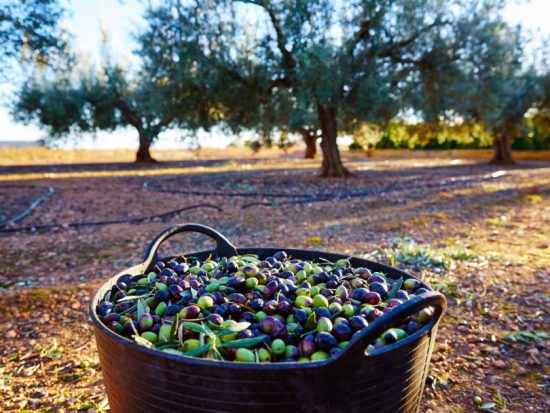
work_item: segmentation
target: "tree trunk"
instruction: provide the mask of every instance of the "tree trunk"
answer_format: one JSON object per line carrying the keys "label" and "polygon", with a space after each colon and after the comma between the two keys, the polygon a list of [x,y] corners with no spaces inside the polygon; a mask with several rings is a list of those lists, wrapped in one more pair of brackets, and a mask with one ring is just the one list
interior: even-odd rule
{"label": "tree trunk", "polygon": [[512,156],[511,142],[512,140],[513,132],[506,131],[504,132],[495,134],[493,145],[494,149],[494,153],[493,157],[490,162],[492,164],[507,165],[515,163]]}
{"label": "tree trunk", "polygon": [[139,130],[139,146],[136,155],[136,163],[153,163],[158,162],[151,156],[150,152],[151,138],[150,140],[143,130]]}
{"label": "tree trunk", "polygon": [[319,104],[317,104],[317,109],[318,119],[322,132],[321,149],[323,154],[323,158],[320,176],[323,177],[348,177],[353,175],[344,166],[341,160],[337,144],[337,133],[336,110],[334,107],[330,107],[326,108]]}
{"label": "tree trunk", "polygon": [[305,130],[301,132],[303,137],[306,147],[304,155],[304,159],[314,159],[316,155],[317,149],[316,145],[317,137],[314,131]]}

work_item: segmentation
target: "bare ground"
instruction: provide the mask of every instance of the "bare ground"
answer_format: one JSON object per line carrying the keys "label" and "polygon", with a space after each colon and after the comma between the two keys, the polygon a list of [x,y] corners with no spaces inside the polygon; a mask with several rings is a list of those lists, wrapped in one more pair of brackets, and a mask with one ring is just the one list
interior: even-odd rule
{"label": "bare ground", "polygon": [[[87,308],[91,292],[114,273],[140,261],[148,241],[167,226],[181,222],[197,222],[217,228],[238,246],[274,246],[319,249],[391,261],[430,282],[448,296],[449,308],[440,328],[421,412],[484,412],[473,402],[474,396],[480,396],[488,412],[547,412],[550,408],[548,368],[548,279],[550,275],[550,163],[527,162],[508,168],[444,159],[348,159],[356,178],[345,180],[320,180],[316,175],[317,162],[272,158],[268,159],[189,161],[164,163],[143,169],[129,164],[14,166],[0,168],[0,221],[15,216],[51,186],[55,191],[23,219],[0,230],[36,227],[37,231],[0,232],[0,411],[45,411],[106,410],[107,404],[91,328],[87,320]],[[211,247],[204,238],[183,236],[164,247],[165,254],[187,252]],[[152,216],[198,204],[208,205],[176,214],[133,223],[98,225],[102,222]]]}

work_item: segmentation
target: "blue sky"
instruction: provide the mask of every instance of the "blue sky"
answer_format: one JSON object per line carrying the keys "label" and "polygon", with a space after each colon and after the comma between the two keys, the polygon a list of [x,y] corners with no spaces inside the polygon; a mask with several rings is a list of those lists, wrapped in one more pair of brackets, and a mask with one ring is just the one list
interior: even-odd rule
{"label": "blue sky", "polygon": [[[74,36],[75,46],[83,55],[87,56],[93,61],[98,59],[101,38],[100,31],[101,26],[107,29],[110,35],[111,46],[120,61],[132,63],[136,61],[132,53],[135,44],[131,35],[146,24],[141,17],[144,6],[140,0],[64,0],[70,13],[63,24]],[[539,32],[540,36],[550,36],[550,25],[548,21],[550,14],[550,0],[525,0],[516,2],[508,7],[506,15],[510,22],[523,24],[527,27]],[[35,126],[26,126],[12,122],[5,107],[0,107],[0,140],[35,140],[41,138],[45,133]],[[136,148],[136,132],[130,129],[119,131],[115,133],[99,133],[95,138],[88,136],[84,141],[80,140],[80,146],[107,148],[117,147]],[[181,147],[177,132],[167,132],[156,147]],[[219,146],[219,134],[203,136],[204,146]],[[0,85],[0,93],[7,97],[12,90],[13,85]],[[222,141],[224,145],[228,143],[227,139]]]}

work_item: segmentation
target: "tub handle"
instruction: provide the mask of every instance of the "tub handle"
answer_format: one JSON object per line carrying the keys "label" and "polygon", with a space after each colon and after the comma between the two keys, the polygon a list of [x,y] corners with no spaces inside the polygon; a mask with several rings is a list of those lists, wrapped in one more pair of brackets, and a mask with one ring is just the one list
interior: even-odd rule
{"label": "tub handle", "polygon": [[192,223],[184,223],[169,228],[160,233],[150,244],[145,254],[143,264],[144,271],[148,271],[152,263],[156,262],[157,258],[157,251],[162,243],[171,237],[177,234],[187,232],[195,232],[203,234],[215,240],[217,244],[215,250],[212,251],[212,254],[217,257],[230,257],[238,254],[236,248],[227,238],[217,231],[209,227],[203,225]]}
{"label": "tub handle", "polygon": [[431,320],[426,327],[431,330],[438,324],[446,308],[446,299],[443,294],[436,292],[430,291],[414,297],[406,301],[400,305],[376,319],[371,323],[357,336],[352,339],[346,349],[343,350],[339,358],[352,360],[363,356],[367,346],[372,343],[388,329],[396,326],[401,321],[425,308],[434,307],[434,313]]}

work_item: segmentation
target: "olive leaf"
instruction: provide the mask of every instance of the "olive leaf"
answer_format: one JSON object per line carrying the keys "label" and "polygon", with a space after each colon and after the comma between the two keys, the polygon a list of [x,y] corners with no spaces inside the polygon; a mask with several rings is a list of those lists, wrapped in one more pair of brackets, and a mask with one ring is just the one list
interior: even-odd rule
{"label": "olive leaf", "polygon": [[263,335],[262,336],[240,339],[235,340],[224,343],[220,346],[223,348],[248,348],[253,347],[264,342],[265,342],[267,336]]}
{"label": "olive leaf", "polygon": [[176,315],[172,321],[169,336],[169,341],[173,341],[177,331],[178,331],[179,315],[179,313],[176,313]]}
{"label": "olive leaf", "polygon": [[177,343],[159,343],[155,344],[156,349],[161,350],[173,348],[176,348],[180,345]]}
{"label": "olive leaf", "polygon": [[307,330],[311,330],[316,328],[316,324],[317,322],[316,317],[316,313],[314,312],[312,312],[308,317],[306,320],[305,325],[305,329]]}
{"label": "olive leaf", "polygon": [[183,324],[180,324],[178,327],[177,331],[178,337],[178,341],[181,343],[183,343],[183,328],[184,328]]}
{"label": "olive leaf", "polygon": [[209,351],[212,347],[212,343],[207,343],[197,348],[183,353],[183,355],[188,356],[195,357],[200,356],[205,353]]}
{"label": "olive leaf", "polygon": [[392,299],[396,297],[403,283],[403,278],[398,279],[388,294],[388,299]]}
{"label": "olive leaf", "polygon": [[251,324],[248,322],[240,322],[233,325],[229,326],[225,328],[221,331],[215,334],[218,336],[224,336],[233,333],[237,333],[241,331],[246,330]]}
{"label": "olive leaf", "polygon": [[201,325],[191,322],[182,322],[181,325],[186,328],[192,331],[209,336],[210,335],[206,329]]}
{"label": "olive leaf", "polygon": [[154,348],[153,344],[149,341],[142,337],[138,335],[133,335],[133,338],[136,343],[145,347],[150,348]]}
{"label": "olive leaf", "polygon": [[123,315],[127,313],[132,312],[135,310],[136,310],[137,306],[138,305],[134,305],[132,306],[126,310],[120,312],[120,315]]}
{"label": "olive leaf", "polygon": [[339,311],[333,314],[329,317],[331,321],[335,320],[338,317],[342,316],[344,313],[344,311],[342,310]]}
{"label": "olive leaf", "polygon": [[207,336],[211,337],[212,339],[215,336],[213,331],[212,331],[208,325],[209,324],[205,324],[201,323],[201,325],[204,329],[206,332]]}
{"label": "olive leaf", "polygon": [[149,292],[148,294],[138,295],[133,295],[124,297],[118,300],[117,299],[117,303],[122,303],[128,301],[135,300],[148,297],[152,295]]}
{"label": "olive leaf", "polygon": [[143,299],[140,298],[137,303],[137,320],[140,320],[142,315],[146,313],[149,313],[149,308]]}

